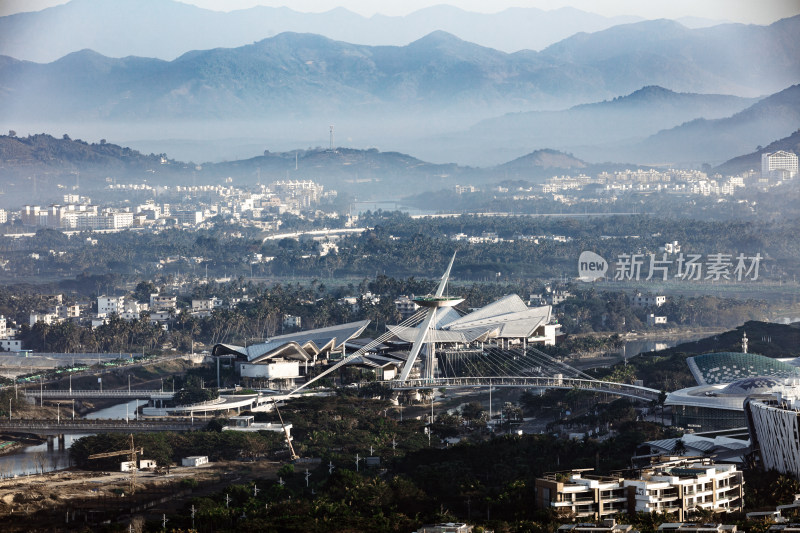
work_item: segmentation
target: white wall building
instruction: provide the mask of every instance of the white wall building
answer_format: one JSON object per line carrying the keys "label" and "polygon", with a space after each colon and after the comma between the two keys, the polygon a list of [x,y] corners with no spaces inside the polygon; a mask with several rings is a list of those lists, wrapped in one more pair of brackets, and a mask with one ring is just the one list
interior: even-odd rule
{"label": "white wall building", "polygon": [[243,377],[260,378],[271,380],[278,379],[294,379],[300,377],[300,365],[298,360],[269,360],[267,364],[261,363],[241,363],[240,368],[240,374]]}
{"label": "white wall building", "polygon": [[666,303],[666,296],[660,295],[654,295],[648,294],[636,293],[632,298],[632,304],[637,307],[644,307],[653,306],[658,307]]}
{"label": "white wall building", "polygon": [[150,310],[154,312],[165,311],[165,310],[174,309],[177,307],[177,296],[162,296],[155,293],[150,295]]}
{"label": "white wall building", "polygon": [[9,326],[7,320],[4,316],[0,315],[0,349],[7,351],[17,351],[21,350],[21,341],[13,338],[16,333],[14,329]]}
{"label": "white wall building", "polygon": [[401,315],[404,320],[409,317],[416,313],[420,306],[413,301],[414,295],[412,294],[410,298],[408,296],[404,295],[395,300],[394,303],[396,309]]}
{"label": "white wall building", "polygon": [[798,172],[798,156],[791,152],[781,150],[774,152],[762,154],[762,168],[761,172],[762,178],[769,178],[783,180],[790,179],[796,176]]}
{"label": "white wall building", "polygon": [[114,313],[121,314],[124,309],[124,296],[104,296],[98,296],[98,307],[97,316],[102,318],[110,315]]}
{"label": "white wall building", "polygon": [[208,456],[191,456],[189,457],[183,458],[181,462],[182,466],[194,467],[209,463]]}
{"label": "white wall building", "polygon": [[785,474],[790,474],[795,477],[800,476],[800,418],[800,399],[796,397],[784,397],[778,393],[773,396],[761,397],[750,397],[745,400],[744,407],[753,450],[759,454],[761,461],[761,466],[766,470],[772,469]]}
{"label": "white wall building", "polygon": [[192,300],[192,312],[195,313],[210,312],[219,307],[222,307],[222,298],[215,298],[203,298],[196,300]]}
{"label": "white wall building", "polygon": [[300,316],[289,315],[285,315],[283,322],[284,327],[289,328],[297,328],[301,327],[302,320]]}
{"label": "white wall building", "polygon": [[744,483],[742,473],[732,464],[715,464],[709,459],[702,460],[681,460],[652,467],[642,474],[642,479],[624,481],[625,487],[634,487],[635,512],[652,513],[676,513],[680,521],[698,510],[708,510],[715,513],[722,512],[737,512],[742,510],[743,506]]}
{"label": "white wall building", "polygon": [[743,504],[744,484],[742,474],[733,464],[715,464],[709,459],[694,459],[672,458],[672,459],[643,468],[637,478],[588,475],[589,469],[548,474],[535,480],[536,500],[538,507],[553,507],[578,518],[605,519],[619,513],[674,513],[680,520],[703,509],[716,513],[741,511]]}
{"label": "white wall building", "polygon": [[667,324],[667,316],[658,316],[653,313],[649,313],[647,317],[647,325],[650,326],[659,325],[663,325]]}

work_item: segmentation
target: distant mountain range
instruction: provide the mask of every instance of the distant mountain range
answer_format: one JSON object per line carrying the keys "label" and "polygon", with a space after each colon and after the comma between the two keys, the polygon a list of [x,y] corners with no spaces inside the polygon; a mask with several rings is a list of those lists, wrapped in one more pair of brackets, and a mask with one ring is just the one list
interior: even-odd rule
{"label": "distant mountain range", "polygon": [[[679,93],[657,86],[647,86],[627,95],[596,103],[579,105],[562,111],[538,111],[509,114],[481,121],[464,132],[446,137],[447,149],[458,160],[463,160],[476,150],[475,139],[479,139],[483,150],[499,153],[525,153],[533,147],[545,146],[555,149],[579,153],[582,158],[592,161],[614,160],[608,152],[643,140],[661,131],[700,117],[712,119],[727,117],[754,104],[758,99],[719,95]],[[624,159],[635,156],[620,149],[614,155]]]}
{"label": "distant mountain range", "polygon": [[46,65],[0,57],[0,114],[17,120],[232,119],[311,117],[322,113],[391,116],[392,112],[488,114],[603,100],[653,84],[679,91],[754,96],[774,92],[800,81],[800,16],[766,26],[728,25],[692,30],[665,20],[627,24],[596,33],[575,35],[540,52],[526,51],[510,54],[475,45],[439,30],[404,47],[374,47],[335,41],[317,35],[286,33],[244,47],[189,52],[172,61],[133,57],[113,59],[85,49]]}
{"label": "distant mountain range", "polygon": [[[464,40],[508,52],[525,49],[538,50],[580,32],[595,32],[621,24],[641,21],[636,16],[605,17],[571,8],[548,11],[532,8],[514,8],[493,14],[475,13],[444,5],[423,9],[404,16],[382,16],[364,17],[341,8],[321,13],[303,13],[284,7],[275,8],[262,6],[229,12],[212,11],[176,1],[166,0],[73,0],[64,4],[37,12],[23,13],[0,18],[0,54],[37,62],[50,62],[75,51],[91,49],[110,57],[140,56],[171,60],[191,50],[240,47],[284,32],[315,33],[332,39],[368,45],[405,45],[437,30],[444,30]],[[709,26],[715,21],[692,20],[687,25]]]}
{"label": "distant mountain range", "polygon": [[[593,33],[579,33],[537,52],[527,50],[511,54],[471,43],[439,30],[405,46],[371,46],[347,43],[312,34],[284,33],[246,46],[190,51],[171,61],[142,57],[111,58],[86,49],[44,65],[0,55],[0,131],[13,128],[24,133],[55,131],[95,139],[105,137],[143,151],[166,151],[185,161],[239,159],[267,148],[279,151],[301,146],[327,145],[328,124],[336,124],[338,146],[385,146],[434,162],[490,167],[542,149],[556,149],[586,161],[623,161],[641,163],[719,162],[789,134],[797,122],[796,84],[800,82],[800,15],[764,27],[729,24],[693,30],[672,21],[662,20],[624,24]],[[150,8],[155,21],[172,16],[162,10],[198,9],[175,2],[120,0],[129,9]],[[95,7],[102,15],[111,3],[94,0],[74,0],[56,14]],[[91,18],[73,32],[92,34],[95,29]],[[0,43],[15,41],[1,32],[5,17],[0,20]],[[47,9],[39,14],[41,25],[55,12]]]}
{"label": "distant mountain range", "polygon": [[758,146],[789,135],[800,126],[800,85],[795,85],[766,98],[743,110],[729,117],[714,119],[699,118],[673,128],[657,133],[639,144],[630,147],[627,153],[636,154],[635,160],[648,163],[682,161],[709,162],[726,160],[739,154],[751,152]]}

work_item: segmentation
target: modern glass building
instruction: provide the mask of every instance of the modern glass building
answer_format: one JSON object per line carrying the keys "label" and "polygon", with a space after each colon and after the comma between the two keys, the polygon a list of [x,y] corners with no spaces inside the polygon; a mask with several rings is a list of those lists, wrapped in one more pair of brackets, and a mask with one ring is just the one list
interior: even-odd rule
{"label": "modern glass building", "polygon": [[794,393],[800,383],[800,368],[793,365],[793,361],[784,361],[759,355],[740,352],[721,352],[704,354],[686,359],[687,363],[698,385],[669,393],[665,405],[671,406],[673,415],[673,425],[697,431],[711,431],[745,427],[746,423],[743,405],[746,398],[752,394]]}

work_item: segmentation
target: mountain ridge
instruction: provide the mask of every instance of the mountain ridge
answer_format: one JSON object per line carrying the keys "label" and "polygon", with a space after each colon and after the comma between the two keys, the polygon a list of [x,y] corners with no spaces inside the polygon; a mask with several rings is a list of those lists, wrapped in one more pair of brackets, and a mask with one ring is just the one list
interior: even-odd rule
{"label": "mountain ridge", "polygon": [[[116,0],[113,4],[99,0],[72,0],[65,4],[38,11],[0,17],[0,54],[41,62],[48,62],[77,49],[93,48],[110,57],[124,57],[128,55],[150,56],[170,60],[189,50],[239,46],[287,31],[319,33],[335,40],[346,40],[369,45],[404,45],[436,29],[443,29],[466,40],[508,52],[524,49],[539,50],[580,30],[594,31],[641,18],[628,16],[606,17],[578,10],[544,10],[533,8],[513,8],[492,14],[476,13],[449,6],[435,6],[421,9],[404,16],[382,16],[365,17],[342,8],[319,13],[303,13],[287,7],[257,6],[225,12],[214,11],[175,1],[152,2]],[[496,32],[482,31],[488,26],[496,28]]]}
{"label": "mountain ridge", "polygon": [[[771,62],[755,61],[764,75],[754,78],[747,70],[756,66],[739,57],[733,70],[705,73],[701,64],[674,58],[674,44],[667,40],[658,55],[651,51],[632,62],[608,52],[597,51],[609,35],[590,34],[567,40],[581,45],[563,44],[557,54],[552,46],[541,53],[508,54],[437,31],[402,47],[373,47],[332,40],[318,35],[286,32],[242,47],[190,51],[171,61],[131,56],[117,59],[86,51],[76,52],[48,64],[0,60],[0,85],[10,96],[0,107],[6,116],[24,119],[84,119],[95,101],[90,117],[111,119],[164,117],[174,119],[213,117],[250,117],[305,114],[309,116],[319,112],[374,113],[392,107],[401,112],[430,112],[433,105],[445,111],[459,109],[488,114],[528,108],[595,101],[635,90],[644,85],[659,85],[658,80],[669,80],[671,89],[682,92],[688,87],[701,87],[703,92],[725,92],[712,89],[735,88],[744,93],[757,93],[786,77],[800,83],[800,42],[792,46],[798,51],[788,72],[784,61],[776,60],[779,72],[769,72]],[[650,21],[613,28],[613,34],[629,44],[648,28],[663,23]],[[594,64],[590,58],[604,53],[615,58]],[[692,53],[707,59],[700,47],[705,43],[696,40]],[[785,25],[800,30],[800,15]],[[716,57],[717,64],[731,62],[734,58]],[[682,39],[694,31],[681,28]],[[70,64],[70,73],[61,70],[66,61]],[[748,32],[753,28],[742,26],[741,31]],[[624,75],[618,64],[626,64]],[[744,40],[748,33],[738,34]]]}

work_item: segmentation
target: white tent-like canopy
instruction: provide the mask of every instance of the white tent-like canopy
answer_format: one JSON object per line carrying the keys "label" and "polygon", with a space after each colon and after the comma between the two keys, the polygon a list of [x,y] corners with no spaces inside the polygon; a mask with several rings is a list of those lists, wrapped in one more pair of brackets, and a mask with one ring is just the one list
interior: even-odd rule
{"label": "white tent-like canopy", "polygon": [[[529,339],[539,335],[538,330],[551,321],[551,306],[529,308],[518,295],[512,293],[488,305],[462,316],[455,309],[449,308],[438,314],[428,336],[428,342],[468,344],[474,342],[485,342],[491,339]],[[418,327],[388,326],[396,338],[405,342],[413,342],[418,334]]]}
{"label": "white tent-like canopy", "polygon": [[369,323],[369,319],[340,325],[288,334],[274,337],[263,343],[250,345],[245,347],[227,344],[218,344],[214,346],[212,354],[216,356],[230,354],[249,363],[256,363],[275,358],[294,359],[302,361],[310,361],[315,359],[318,355],[342,349],[345,342],[360,335]]}

